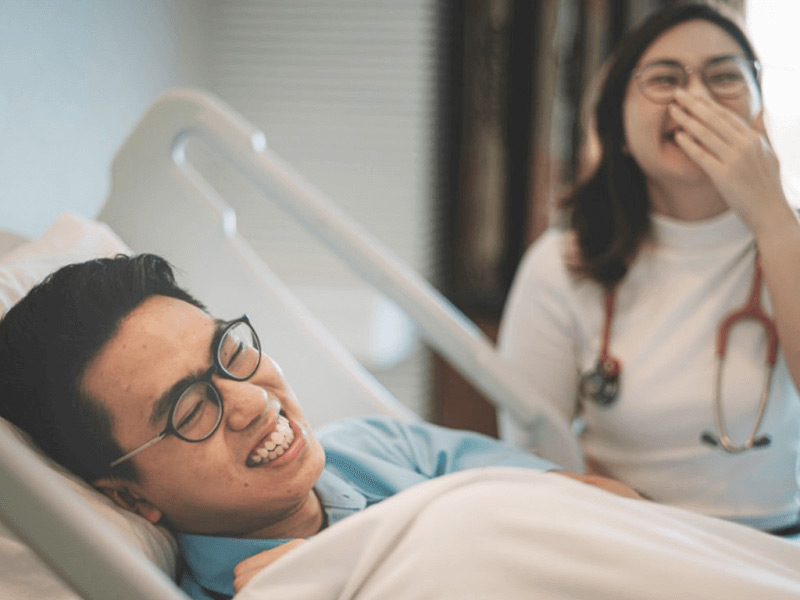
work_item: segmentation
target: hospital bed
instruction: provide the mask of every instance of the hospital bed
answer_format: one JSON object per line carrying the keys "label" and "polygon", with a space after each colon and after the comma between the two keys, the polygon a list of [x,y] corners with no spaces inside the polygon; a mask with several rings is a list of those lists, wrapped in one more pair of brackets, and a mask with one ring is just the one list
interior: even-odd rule
{"label": "hospital bed", "polygon": [[[65,213],[39,239],[26,241],[7,234],[0,237],[0,312],[6,309],[37,281],[61,264],[124,252],[152,252],[163,255],[179,269],[179,280],[219,317],[247,313],[266,341],[265,350],[281,365],[314,427],[337,418],[378,413],[406,420],[418,418],[388,392],[317,322],[237,231],[235,213],[186,150],[191,143],[209,147],[298,220],[354,270],[408,313],[427,342],[490,399],[537,429],[541,455],[575,472],[583,469],[579,448],[569,429],[547,405],[538,405],[515,374],[507,369],[481,332],[427,283],[397,259],[270,150],[262,133],[217,99],[197,91],[178,90],[159,97],[129,136],[113,161],[110,196],[95,222]],[[659,589],[681,571],[685,590],[702,590],[701,597],[800,597],[800,549],[776,538],[735,525],[647,503],[617,498],[564,478],[503,469],[446,477],[396,497],[325,531],[253,580],[240,594],[241,598],[458,597],[493,597],[480,586],[497,591],[497,597],[588,598],[618,597],[619,586],[638,597],[676,597]],[[38,453],[28,440],[8,423],[0,424],[0,595],[11,598],[102,599],[184,598],[173,582],[179,561],[172,535],[114,507],[109,501]],[[454,531],[463,534],[465,521],[471,523],[466,539],[445,546]],[[474,543],[483,551],[457,556]],[[705,572],[690,565],[703,558]],[[616,559],[608,560],[609,543]]]}

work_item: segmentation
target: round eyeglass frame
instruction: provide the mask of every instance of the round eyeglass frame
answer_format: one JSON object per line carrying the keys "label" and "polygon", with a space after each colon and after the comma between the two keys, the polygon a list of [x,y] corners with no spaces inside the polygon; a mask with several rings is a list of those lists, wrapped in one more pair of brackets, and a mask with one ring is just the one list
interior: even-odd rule
{"label": "round eyeglass frame", "polygon": [[[167,421],[166,427],[155,437],[113,461],[109,464],[109,468],[113,468],[126,461],[169,435],[173,435],[186,442],[197,443],[204,441],[213,435],[217,430],[223,418],[224,406],[222,395],[210,379],[213,375],[218,374],[227,379],[238,381],[245,381],[251,378],[258,370],[262,357],[260,340],[247,315],[246,314],[239,318],[228,322],[219,337],[219,341],[213,356],[213,364],[204,377],[192,383],[186,387],[171,405]],[[213,392],[213,399],[218,408],[218,414],[216,422],[207,434],[197,439],[189,438],[180,433],[173,423],[176,410],[184,396],[193,388],[202,383]],[[258,358],[251,372],[245,376],[237,376],[232,373],[222,364],[221,355],[224,340],[229,333],[242,322],[248,327],[253,338],[253,345],[257,353]]]}
{"label": "round eyeglass frame", "polygon": [[[706,82],[705,70],[710,67],[726,61],[736,62],[745,67],[753,76],[755,84],[759,85],[761,66],[758,61],[741,56],[728,56],[712,59],[695,68],[678,63],[669,63],[668,66],[677,67],[683,74],[683,80],[680,85],[676,85],[674,89],[686,87],[691,73],[699,73],[702,83],[714,98],[732,99],[744,95],[750,86],[746,84],[741,90],[731,94],[720,93],[713,91],[711,86]],[[644,97],[657,104],[669,104],[672,100],[673,89],[664,98],[651,96],[652,92],[648,92],[640,75],[651,68],[665,65],[657,62],[632,71],[637,87]]]}

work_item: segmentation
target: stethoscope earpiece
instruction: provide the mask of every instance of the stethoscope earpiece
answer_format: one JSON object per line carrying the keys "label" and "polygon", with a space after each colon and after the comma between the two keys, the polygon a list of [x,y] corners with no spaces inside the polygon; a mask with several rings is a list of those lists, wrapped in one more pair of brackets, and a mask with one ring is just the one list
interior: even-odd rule
{"label": "stethoscope earpiece", "polygon": [[704,431],[700,436],[700,440],[707,445],[715,447],[719,445],[717,437],[708,431]]}
{"label": "stethoscope earpiece", "polygon": [[757,448],[765,448],[771,446],[771,438],[767,435],[763,435],[755,440],[753,445]]}
{"label": "stethoscope earpiece", "polygon": [[752,448],[768,448],[771,444],[771,439],[769,435],[762,435],[752,439],[752,443],[746,443],[740,446],[735,444],[725,436],[722,440],[710,432],[706,431],[700,435],[700,440],[707,445],[714,447],[721,446],[723,450],[733,454],[743,452]]}

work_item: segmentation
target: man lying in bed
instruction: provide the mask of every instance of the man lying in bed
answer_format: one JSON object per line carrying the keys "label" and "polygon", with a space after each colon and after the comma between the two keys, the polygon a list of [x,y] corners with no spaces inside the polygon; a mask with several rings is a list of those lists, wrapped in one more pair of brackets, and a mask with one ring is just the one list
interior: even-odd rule
{"label": "man lying in bed", "polygon": [[[316,435],[308,428],[301,409],[277,364],[261,352],[259,340],[246,317],[227,321],[211,319],[201,303],[175,284],[170,266],[156,255],[90,261],[58,270],[10,310],[0,324],[0,413],[30,433],[49,454],[112,498],[116,503],[154,523],[163,522],[176,532],[188,568],[182,586],[196,599],[229,596],[257,572],[293,546],[346,517],[420,482],[459,470],[500,465],[528,467],[537,471],[557,469],[553,464],[480,435],[440,428],[426,423],[403,424],[386,418],[351,419],[325,427]],[[636,497],[635,492],[609,479],[572,475],[616,493]]]}

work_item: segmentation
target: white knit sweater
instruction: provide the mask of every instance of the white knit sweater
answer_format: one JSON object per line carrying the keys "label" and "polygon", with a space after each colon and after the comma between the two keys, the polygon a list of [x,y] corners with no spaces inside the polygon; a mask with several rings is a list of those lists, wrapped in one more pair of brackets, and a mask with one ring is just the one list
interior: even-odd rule
{"label": "white knit sweater", "polygon": [[[562,231],[550,230],[528,251],[518,271],[501,324],[499,351],[528,382],[534,395],[542,396],[571,421],[579,412],[586,426],[581,442],[586,456],[600,463],[610,476],[618,478],[656,501],[769,529],[796,523],[800,509],[798,447],[800,443],[800,398],[780,353],[774,371],[769,404],[760,432],[771,436],[771,446],[733,455],[701,443],[700,434],[713,429],[712,395],[717,328],[725,315],[745,303],[751,287],[756,253],[754,239],[747,228],[731,211],[707,221],[688,223],[655,216],[653,241],[644,248],[618,290],[609,351],[623,363],[620,395],[613,407],[606,409],[576,400],[580,374],[594,367],[598,357],[604,320],[603,291],[593,281],[576,281],[565,269],[563,250],[566,238]],[[765,373],[765,336],[760,326],[750,322],[737,325],[730,333],[722,387],[725,416],[733,441],[745,441],[753,422]],[[523,425],[504,414],[501,420],[503,436],[520,446],[535,448]],[[772,312],[765,287],[762,294],[765,311]]]}

